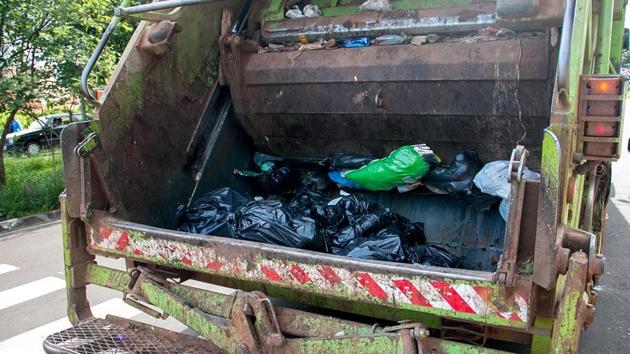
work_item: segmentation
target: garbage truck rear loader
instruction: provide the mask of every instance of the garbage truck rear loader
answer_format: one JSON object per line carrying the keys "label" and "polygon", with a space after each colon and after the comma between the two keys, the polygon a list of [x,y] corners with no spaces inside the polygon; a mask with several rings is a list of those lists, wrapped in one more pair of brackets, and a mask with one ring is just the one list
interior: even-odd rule
{"label": "garbage truck rear loader", "polygon": [[[597,295],[593,285],[603,273],[605,221],[612,161],[618,159],[625,83],[619,74],[624,34],[625,0],[454,0],[330,1],[292,2],[284,0],[171,0],[133,6],[124,0],[83,75],[84,92],[95,103],[95,122],[74,124],[64,130],[62,140],[66,189],[61,198],[69,318],[75,327],[49,336],[43,344],[47,352],[98,352],[117,349],[129,352],[212,352],[493,353],[527,344],[534,353],[577,353],[581,330],[592,322]],[[448,195],[415,192],[369,192],[369,199],[415,222],[422,222],[427,243],[447,249],[462,260],[460,268],[361,259],[238,239],[178,231],[178,205],[189,205],[206,193],[225,186],[256,194],[251,180],[235,175],[233,171],[251,169],[255,151],[297,161],[319,161],[335,151],[381,157],[400,146],[423,143],[447,162],[460,151],[475,150],[482,162],[509,160],[506,178],[510,191],[505,222],[496,208],[481,212]],[[126,302],[158,318],[173,317],[200,335],[196,338],[113,317],[94,319],[87,297],[88,284],[120,290]],[[118,20],[141,19],[102,97],[95,100],[87,79]],[[125,259],[127,271],[104,266],[97,256]],[[226,294],[194,281],[230,287],[237,290]],[[525,167],[541,173],[539,181],[523,178]]]}

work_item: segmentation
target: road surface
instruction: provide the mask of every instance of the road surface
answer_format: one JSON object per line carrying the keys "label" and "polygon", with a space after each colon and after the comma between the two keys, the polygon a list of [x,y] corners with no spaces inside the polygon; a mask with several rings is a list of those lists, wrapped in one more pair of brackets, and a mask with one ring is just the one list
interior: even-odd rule
{"label": "road surface", "polygon": [[[42,353],[41,343],[45,335],[68,327],[69,323],[65,317],[66,303],[63,275],[63,261],[60,223],[35,230],[0,237],[0,353]],[[624,152],[614,171],[614,189],[609,210],[606,250],[607,263],[606,274],[598,288],[600,294],[594,324],[582,336],[580,353],[617,353],[628,352],[627,344],[630,340],[630,284],[627,280],[630,263],[630,183],[630,154]],[[100,316],[107,314],[153,323],[157,321],[122,302],[119,293],[104,288],[90,287],[88,293],[95,315]],[[160,325],[173,330],[184,331],[186,327],[171,319]],[[106,259],[104,264],[123,269],[125,264],[120,261]],[[626,124],[625,141],[630,137],[630,124]]]}

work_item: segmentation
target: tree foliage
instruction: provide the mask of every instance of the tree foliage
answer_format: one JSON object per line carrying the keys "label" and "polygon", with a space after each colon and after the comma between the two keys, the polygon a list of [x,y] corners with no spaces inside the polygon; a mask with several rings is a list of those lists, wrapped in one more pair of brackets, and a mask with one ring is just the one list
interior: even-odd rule
{"label": "tree foliage", "polygon": [[[1,0],[0,5],[0,118],[2,133],[0,137],[0,146],[4,145],[6,134],[12,120],[18,112],[29,113],[33,111],[33,102],[37,99],[42,99],[53,105],[62,104],[80,92],[79,78],[83,67],[98,42],[112,15],[117,2],[110,0],[87,0],[81,1],[59,0]],[[123,22],[117,28],[91,77],[93,86],[102,86],[111,72],[132,31],[132,24]],[[0,187],[5,183],[3,156],[0,148]]]}

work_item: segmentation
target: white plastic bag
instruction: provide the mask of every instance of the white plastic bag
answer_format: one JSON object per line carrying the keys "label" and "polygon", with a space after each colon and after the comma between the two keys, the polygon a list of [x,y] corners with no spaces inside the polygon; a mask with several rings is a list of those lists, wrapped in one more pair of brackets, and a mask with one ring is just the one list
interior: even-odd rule
{"label": "white plastic bag", "polygon": [[392,10],[391,5],[388,0],[367,0],[360,5],[360,10],[363,11],[390,11]]}
{"label": "white plastic bag", "polygon": [[295,6],[294,6],[285,13],[285,16],[290,19],[301,18],[305,17],[304,16],[303,12],[301,11],[297,5]]}
{"label": "white plastic bag", "polygon": [[[508,202],[511,188],[507,178],[508,174],[509,161],[500,160],[488,163],[483,167],[475,177],[473,181],[476,186],[484,193],[502,198],[502,201],[499,210],[504,220],[507,220],[508,206]],[[525,167],[523,174],[523,178],[527,180],[540,180],[541,177],[539,173],[532,171]]]}
{"label": "white plastic bag", "polygon": [[304,16],[309,18],[318,17],[322,15],[322,13],[320,9],[317,5],[311,4],[309,4],[304,7],[303,12]]}

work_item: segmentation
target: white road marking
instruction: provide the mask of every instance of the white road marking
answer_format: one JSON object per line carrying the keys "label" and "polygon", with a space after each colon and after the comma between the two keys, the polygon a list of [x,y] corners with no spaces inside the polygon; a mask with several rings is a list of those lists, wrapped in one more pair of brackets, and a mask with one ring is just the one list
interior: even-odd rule
{"label": "white road marking", "polygon": [[20,268],[7,264],[0,264],[0,274],[2,274],[14,271],[19,269]]}
{"label": "white road marking", "polygon": [[64,280],[54,277],[48,277],[9,289],[0,292],[0,310],[28,301],[47,294],[64,288],[66,284]]}
{"label": "white road marking", "polygon": [[[71,325],[67,318],[62,318],[7,339],[0,343],[0,354],[31,353],[44,353],[42,345],[44,338],[51,334],[69,328]],[[109,314],[128,319],[140,314],[140,311],[126,304],[121,299],[115,298],[92,307],[92,311],[94,316],[102,318]]]}

